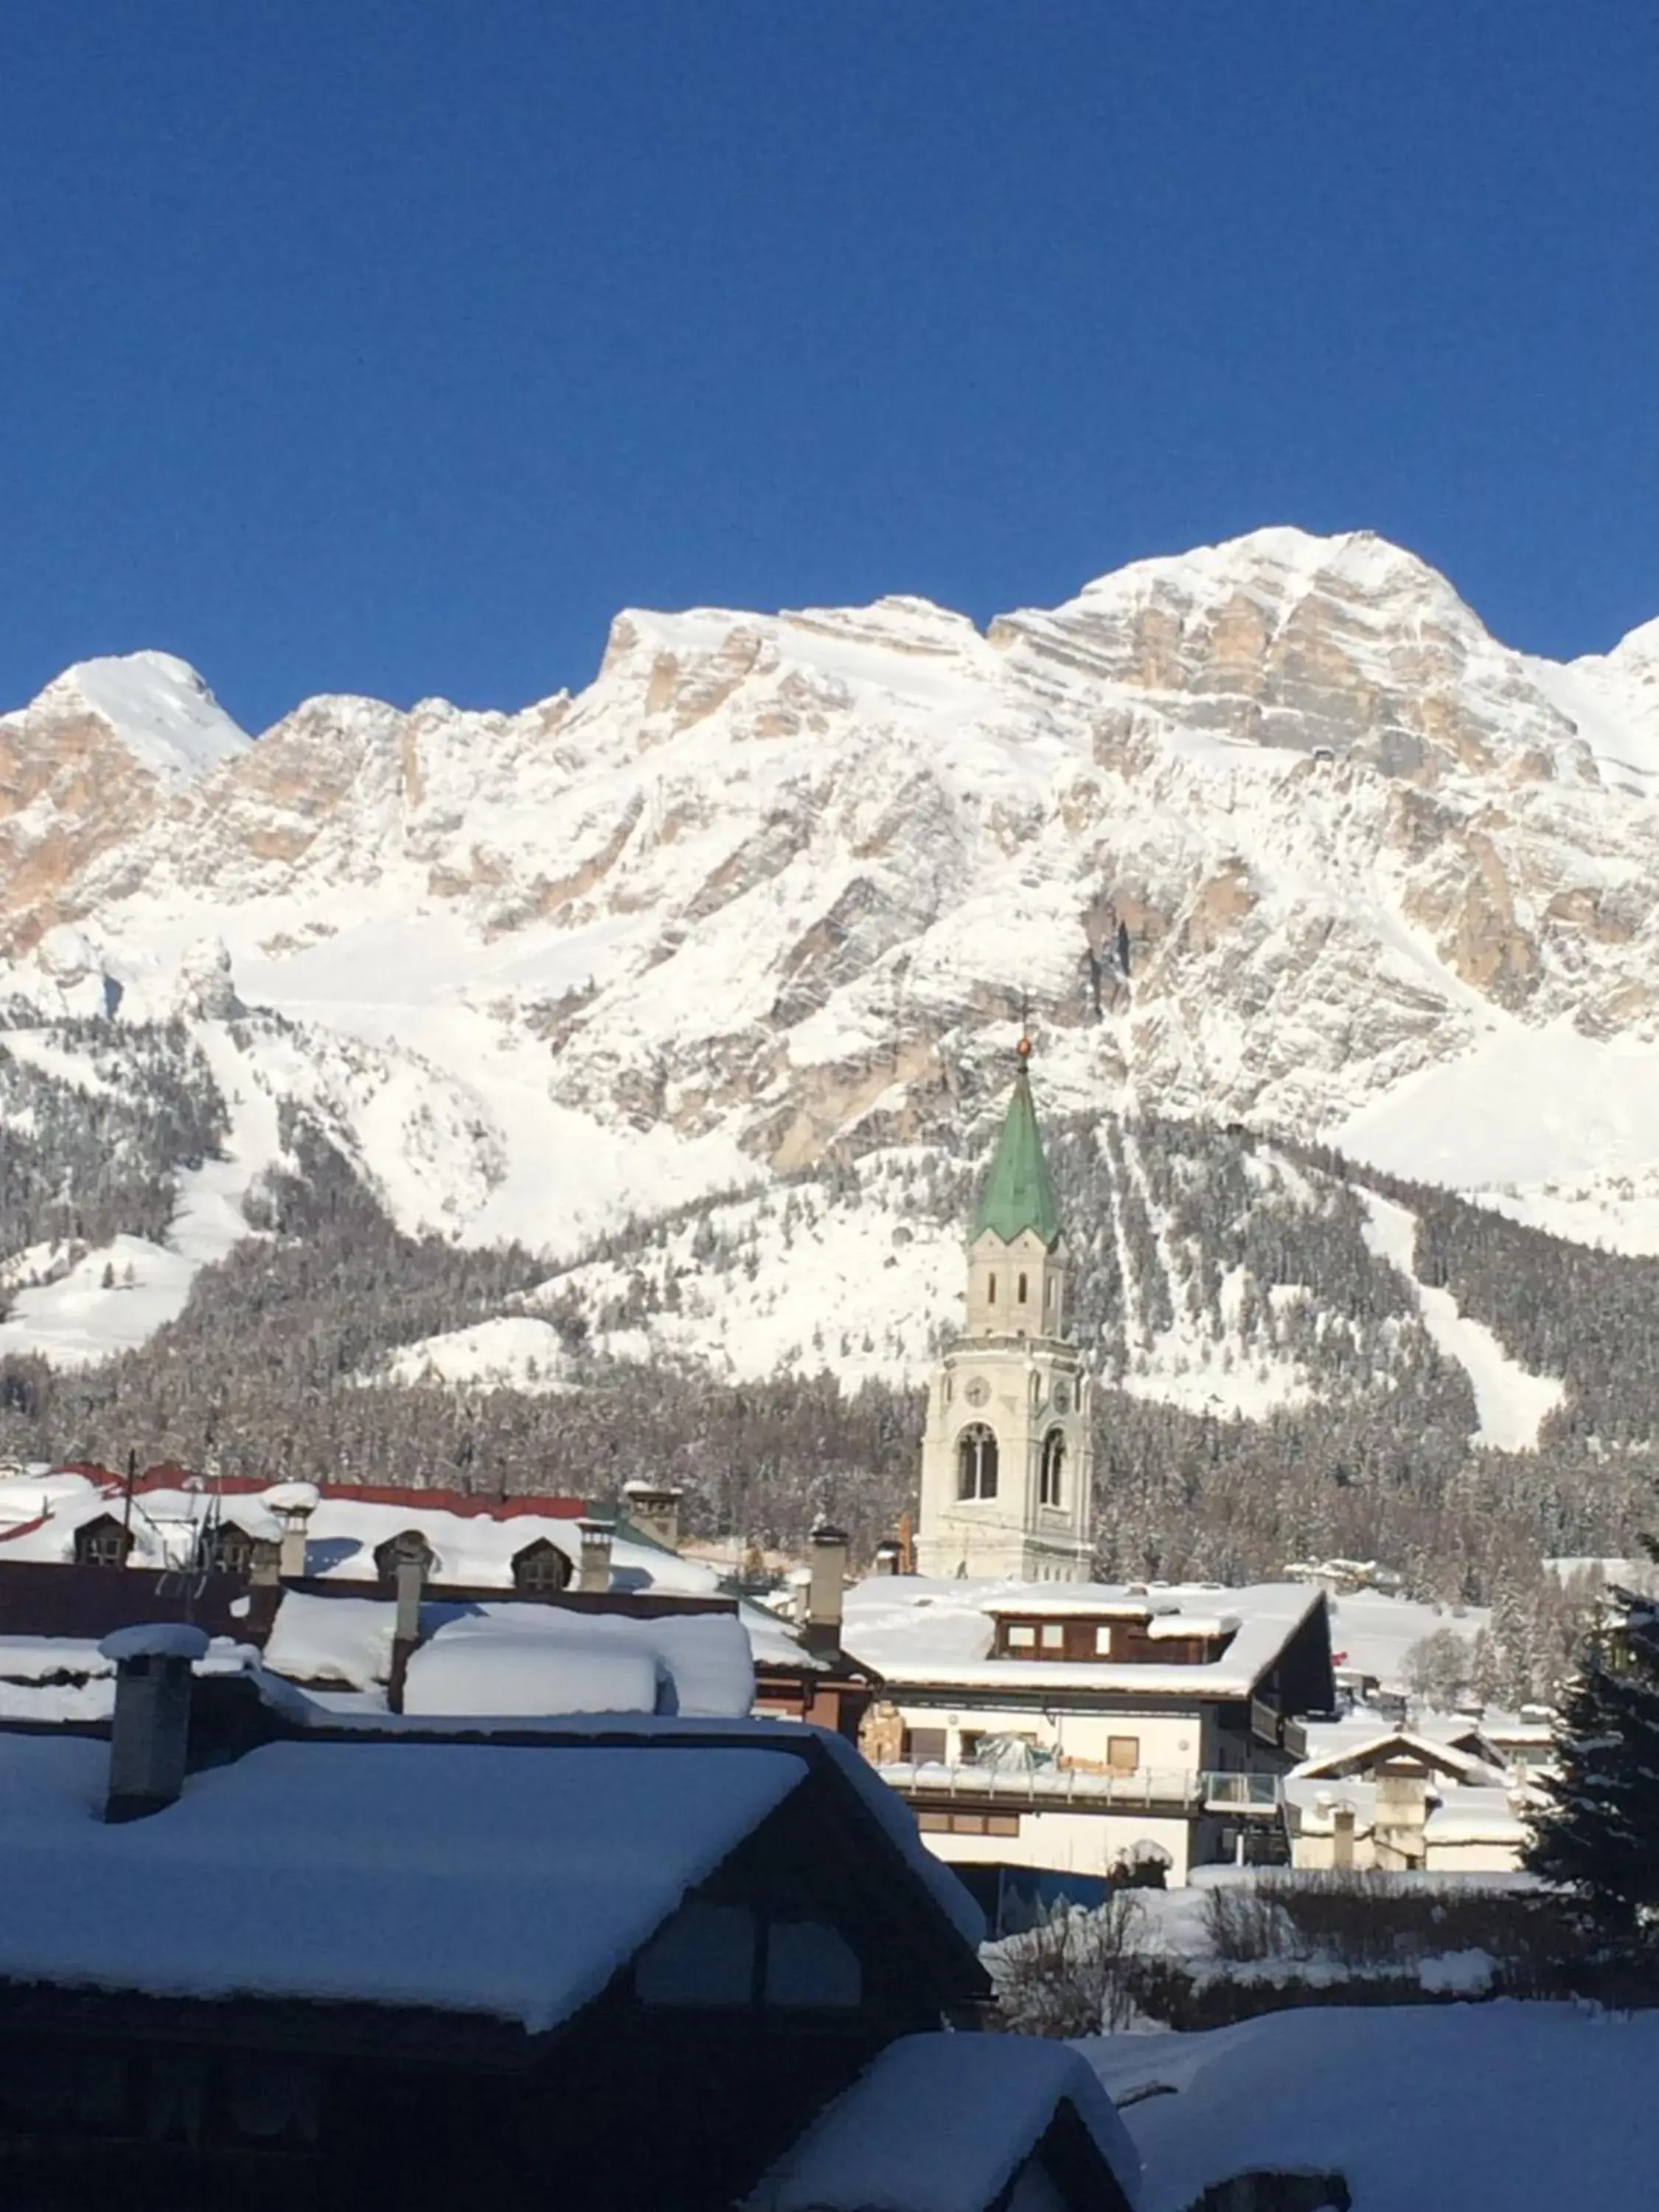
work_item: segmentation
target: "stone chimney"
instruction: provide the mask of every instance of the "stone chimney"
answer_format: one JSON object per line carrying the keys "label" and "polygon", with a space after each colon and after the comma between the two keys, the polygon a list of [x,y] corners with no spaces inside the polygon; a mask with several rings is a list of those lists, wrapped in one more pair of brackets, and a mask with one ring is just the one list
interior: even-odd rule
{"label": "stone chimney", "polygon": [[805,1650],[815,1656],[832,1656],[840,1652],[849,1541],[844,1531],[822,1520],[810,1532],[810,1579],[802,1639]]}
{"label": "stone chimney", "polygon": [[1355,1865],[1356,1808],[1351,1802],[1343,1802],[1332,1808],[1332,1868],[1336,1870],[1352,1870]]}
{"label": "stone chimney", "polygon": [[391,1670],[388,1680],[387,1704],[392,1711],[401,1712],[409,1660],[419,1644],[421,1606],[433,1555],[423,1536],[417,1531],[404,1531],[394,1540],[393,1548],[396,1609]]}
{"label": "stone chimney", "polygon": [[615,1522],[592,1517],[585,1517],[578,1522],[580,1537],[580,1550],[577,1586],[578,1592],[598,1594],[607,1593],[611,1586],[612,1549],[615,1529]]}
{"label": "stone chimney", "polygon": [[1374,1849],[1378,1867],[1402,1869],[1422,1867],[1426,1855],[1425,1828],[1429,1808],[1430,1787],[1426,1772],[1420,1768],[1383,1765],[1377,1771],[1374,1834]]}
{"label": "stone chimney", "polygon": [[683,1493],[678,1486],[634,1480],[623,1487],[628,1518],[634,1527],[642,1534],[672,1552],[678,1552],[680,1540],[680,1504]]}
{"label": "stone chimney", "polygon": [[101,1656],[115,1662],[117,1671],[108,1790],[103,1817],[109,1821],[125,1821],[158,1811],[177,1801],[182,1789],[187,1757],[193,1663],[206,1654],[210,1639],[201,1628],[178,1623],[143,1624],[111,1633],[99,1645]]}
{"label": "stone chimney", "polygon": [[307,1482],[294,1481],[274,1485],[260,1494],[260,1501],[277,1520],[281,1532],[276,1568],[277,1578],[283,1582],[303,1578],[307,1571],[307,1547],[309,1521],[320,1497],[315,1486]]}

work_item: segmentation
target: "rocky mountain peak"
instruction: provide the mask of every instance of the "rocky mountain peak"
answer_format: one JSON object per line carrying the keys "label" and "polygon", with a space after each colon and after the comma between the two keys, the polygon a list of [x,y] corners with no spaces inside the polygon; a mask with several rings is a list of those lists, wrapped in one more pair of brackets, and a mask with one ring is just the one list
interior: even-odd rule
{"label": "rocky mountain peak", "polygon": [[100,657],[76,664],[46,687],[24,712],[26,721],[50,729],[90,717],[101,723],[148,773],[169,787],[191,781],[246,750],[252,741],[221,708],[202,676],[186,662],[166,653],[144,651],[125,655]]}
{"label": "rocky mountain peak", "polygon": [[[603,1130],[618,1148],[617,1188],[703,1188],[710,1179],[923,1137],[987,1103],[1022,1006],[1044,1025],[1044,1093],[1057,1107],[1141,1103],[1322,1137],[1447,1067],[1567,1032],[1590,1054],[1659,1046],[1659,934],[1648,889],[1659,860],[1659,724],[1642,632],[1603,659],[1562,668],[1503,647],[1431,567],[1373,535],[1273,529],[1103,576],[1060,606],[973,623],[913,595],[842,610],[624,611],[589,686],[514,714],[312,698],[249,747],[183,665],[158,656],[86,665],[0,730],[0,916],[20,957],[53,923],[72,922],[137,1006],[197,939],[223,938],[242,1000],[336,1025],[380,1052],[410,1054],[410,1098],[447,1086],[422,1125],[465,1128],[470,1192],[482,1157],[535,1160],[525,1233],[553,1237],[581,1198],[544,1171],[555,1131]],[[160,779],[134,751],[135,696],[193,732],[204,774]],[[500,1226],[487,1194],[471,1227]]]}

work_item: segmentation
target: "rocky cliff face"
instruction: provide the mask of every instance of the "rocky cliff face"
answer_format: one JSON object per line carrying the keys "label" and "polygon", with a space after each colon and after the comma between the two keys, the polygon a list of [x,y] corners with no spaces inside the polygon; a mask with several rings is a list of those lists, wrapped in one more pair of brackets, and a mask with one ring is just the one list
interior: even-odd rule
{"label": "rocky cliff face", "polygon": [[[248,744],[177,662],[88,663],[0,726],[0,976],[34,1004],[82,1007],[107,975],[129,1007],[202,1012],[200,939],[224,940],[213,1004],[264,1006],[395,1060],[417,1097],[360,1145],[393,1199],[411,1145],[429,1184],[444,1126],[465,1129],[469,1194],[486,1125],[495,1195],[459,1200],[448,1223],[461,1234],[560,1238],[597,1203],[650,1206],[734,1176],[927,1135],[991,1093],[1022,1012],[1039,1029],[1044,1091],[1056,1107],[1146,1105],[1369,1145],[1391,1164],[1436,1173],[1402,1133],[1432,1124],[1453,1180],[1659,1193],[1659,1012],[1653,883],[1659,866],[1659,624],[1603,658],[1561,668],[1500,647],[1439,574],[1376,538],[1273,531],[1109,575],[1059,609],[1005,615],[986,630],[921,601],[785,614],[621,615],[592,685],[511,715],[321,697]],[[1471,1108],[1512,1116],[1552,1066],[1571,1076],[1551,1125],[1487,1173],[1460,1138]],[[1580,1126],[1595,1098],[1601,1149]]]}

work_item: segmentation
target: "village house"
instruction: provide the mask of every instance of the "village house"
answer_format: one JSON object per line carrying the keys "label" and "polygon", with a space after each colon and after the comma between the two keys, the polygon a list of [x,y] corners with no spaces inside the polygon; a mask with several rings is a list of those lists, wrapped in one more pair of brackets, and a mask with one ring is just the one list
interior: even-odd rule
{"label": "village house", "polygon": [[881,1677],[861,1737],[866,1754],[915,1810],[927,1842],[953,1864],[1030,1869],[1066,1878],[1078,1896],[1139,1864],[1180,1884],[1195,1866],[1279,1854],[1283,1780],[1306,1751],[1301,1714],[1329,1710],[1333,1694],[1324,1594],[1300,1584],[1225,1590],[1070,1584],[977,1584],[895,1577],[871,1578],[849,1598],[847,1638]]}
{"label": "village house", "polygon": [[1315,1732],[1323,1737],[1284,1784],[1285,1814],[1292,1863],[1298,1869],[1489,1875],[1518,1870],[1529,1833],[1528,1816],[1544,1800],[1527,1775],[1511,1771],[1474,1723],[1453,1723],[1450,1735],[1399,1725],[1366,1731],[1354,1715],[1343,1728]]}
{"label": "village house", "polygon": [[[578,1499],[450,1493],[374,1486],[272,1485],[159,1466],[127,1480],[85,1465],[0,1480],[0,1705],[7,1651],[21,1636],[89,1640],[132,1621],[185,1619],[264,1650],[272,1668],[319,1690],[404,1705],[412,1662],[416,1698],[440,1695],[439,1677],[493,1650],[492,1674],[507,1711],[580,1710],[586,1688],[572,1669],[577,1644],[596,1652],[609,1632],[576,1635],[577,1623],[602,1616],[661,1626],[634,1633],[639,1666],[654,1651],[672,1708],[721,1715],[755,1710],[855,1734],[872,1686],[838,1644],[847,1540],[832,1528],[816,1534],[810,1595],[798,1631],[764,1607],[726,1591],[712,1566],[678,1555],[678,1491],[639,1481],[624,1486],[618,1515],[593,1514]],[[701,1652],[703,1688],[682,1709],[686,1653]],[[722,1644],[726,1655],[712,1704],[708,1662]],[[526,1670],[515,1686],[508,1660],[512,1638]],[[435,1643],[448,1655],[441,1669],[416,1650]]]}

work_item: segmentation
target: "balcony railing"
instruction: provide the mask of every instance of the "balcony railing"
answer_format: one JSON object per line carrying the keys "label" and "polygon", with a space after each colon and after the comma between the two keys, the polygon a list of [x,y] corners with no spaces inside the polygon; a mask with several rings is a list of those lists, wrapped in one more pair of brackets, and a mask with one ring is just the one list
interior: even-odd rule
{"label": "balcony railing", "polygon": [[1275,1815],[1283,1797],[1279,1778],[1268,1775],[1147,1768],[1110,1773],[1053,1766],[1007,1770],[967,1764],[894,1762],[878,1767],[883,1779],[910,1802],[923,1804],[961,1801],[1059,1809],[1069,1805],[1164,1811],[1188,1815],[1204,1810],[1259,1815]]}

